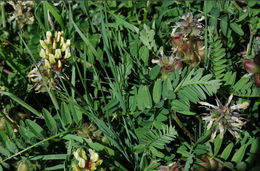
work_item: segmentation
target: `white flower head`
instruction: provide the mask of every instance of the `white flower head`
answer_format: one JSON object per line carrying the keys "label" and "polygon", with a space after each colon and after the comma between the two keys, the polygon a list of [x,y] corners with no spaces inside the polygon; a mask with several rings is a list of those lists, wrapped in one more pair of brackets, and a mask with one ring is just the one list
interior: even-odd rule
{"label": "white flower head", "polygon": [[202,119],[206,121],[208,131],[210,129],[212,130],[211,141],[215,139],[217,132],[220,132],[220,138],[223,138],[224,132],[226,130],[228,130],[231,134],[237,138],[239,138],[240,137],[238,133],[238,132],[242,132],[241,131],[242,126],[246,124],[246,122],[244,118],[237,112],[235,112],[235,110],[240,109],[245,109],[249,106],[248,102],[244,102],[244,103],[231,106],[231,102],[233,97],[233,94],[231,94],[228,99],[227,103],[224,106],[217,97],[216,101],[217,105],[217,106],[210,104],[206,102],[200,102],[201,105],[206,106],[206,109],[210,112],[205,114],[206,115]]}

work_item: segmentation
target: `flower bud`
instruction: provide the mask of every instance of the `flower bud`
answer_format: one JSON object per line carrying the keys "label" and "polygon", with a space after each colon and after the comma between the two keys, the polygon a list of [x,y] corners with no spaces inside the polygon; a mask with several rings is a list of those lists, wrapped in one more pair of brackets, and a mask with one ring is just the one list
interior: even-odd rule
{"label": "flower bud", "polygon": [[52,54],[50,54],[49,57],[49,62],[52,64],[56,63],[55,58],[56,57]]}
{"label": "flower bud", "polygon": [[46,57],[47,59],[50,54],[51,54],[49,49],[46,49],[45,54],[46,52]]}
{"label": "flower bud", "polygon": [[60,39],[60,47],[62,47],[64,43],[64,37],[61,36]]}
{"label": "flower bud", "polygon": [[62,64],[60,60],[58,60],[58,68],[61,68],[62,66]]}
{"label": "flower bud", "polygon": [[41,46],[45,49],[48,49],[48,47],[46,43],[44,42],[46,41],[40,40],[40,42]]}
{"label": "flower bud", "polygon": [[64,58],[66,59],[71,57],[71,53],[69,48],[67,48],[65,52],[65,54]]}
{"label": "flower bud", "polygon": [[45,65],[45,68],[50,69],[51,67],[51,66],[48,60],[46,58],[44,63],[45,63],[44,67]]}
{"label": "flower bud", "polygon": [[87,158],[85,150],[81,149],[80,153],[81,153],[82,158],[85,160],[87,160]]}
{"label": "flower bud", "polygon": [[252,59],[247,59],[243,61],[244,68],[249,72],[251,73],[255,73],[259,72],[259,67],[254,63]]}
{"label": "flower bud", "polygon": [[58,35],[58,33],[59,32],[55,31],[55,35],[54,38],[57,39]]}
{"label": "flower bud", "polygon": [[71,41],[69,40],[67,40],[66,43],[66,49],[71,45]]}
{"label": "flower bud", "polygon": [[56,59],[60,59],[62,54],[61,55],[61,50],[60,49],[56,49],[55,52],[55,57]]}
{"label": "flower bud", "polygon": [[44,49],[41,48],[40,55],[41,57],[46,59],[47,57]]}
{"label": "flower bud", "polygon": [[162,57],[161,60],[162,64],[169,64],[169,59],[166,57]]}
{"label": "flower bud", "polygon": [[98,152],[97,154],[94,150],[90,149],[89,150],[90,156],[90,160],[93,162],[95,162],[99,160],[99,157]]}
{"label": "flower bud", "polygon": [[61,37],[61,32],[58,32],[57,35],[57,42],[59,42]]}
{"label": "flower bud", "polygon": [[72,165],[73,171],[81,171],[81,170],[73,161]]}
{"label": "flower bud", "polygon": [[27,162],[25,161],[24,161],[20,162],[20,164],[18,166],[17,171],[29,171],[29,167]]}
{"label": "flower bud", "polygon": [[79,161],[79,166],[80,168],[84,168],[85,166],[85,160],[82,158],[81,158],[77,161]]}
{"label": "flower bud", "polygon": [[55,41],[54,39],[53,45],[53,49],[56,49],[57,47],[56,39]]}
{"label": "flower bud", "polygon": [[97,168],[97,167],[96,163],[91,163],[90,171],[91,170],[96,170]]}
{"label": "flower bud", "polygon": [[52,37],[52,33],[49,31],[46,32],[47,44],[51,44],[52,43],[51,39]]}
{"label": "flower bud", "polygon": [[61,50],[63,52],[65,52],[66,48],[66,44],[63,44]]}

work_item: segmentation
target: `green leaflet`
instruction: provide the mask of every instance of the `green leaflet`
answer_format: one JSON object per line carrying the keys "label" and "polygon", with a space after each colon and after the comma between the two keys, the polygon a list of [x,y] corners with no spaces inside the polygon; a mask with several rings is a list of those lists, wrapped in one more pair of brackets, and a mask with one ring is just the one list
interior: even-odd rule
{"label": "green leaflet", "polygon": [[72,124],[72,120],[70,112],[70,108],[69,107],[66,103],[62,102],[61,105],[61,116],[62,120],[65,125],[69,125]]}
{"label": "green leaflet", "polygon": [[230,24],[231,29],[235,32],[241,36],[243,36],[244,35],[244,31],[242,30],[241,26],[236,23],[235,24],[234,22]]}
{"label": "green leaflet", "polygon": [[138,91],[137,100],[137,105],[140,110],[144,110],[146,108],[151,108],[152,106],[152,100],[149,90],[147,86],[140,86],[140,87]]}
{"label": "green leaflet", "polygon": [[153,88],[153,99],[155,103],[158,103],[159,102],[161,98],[162,88],[162,83],[161,85],[162,81],[162,80],[159,79],[157,80],[156,81]]}
{"label": "green leaflet", "polygon": [[57,127],[56,122],[52,116],[47,109],[44,108],[42,112],[45,119],[46,124],[50,131],[51,131],[52,135],[55,135],[57,132]]}
{"label": "green leaflet", "polygon": [[223,160],[227,160],[227,159],[229,156],[233,148],[234,144],[232,143],[231,143],[227,146],[226,147],[223,151],[221,155],[221,158],[225,159]]}
{"label": "green leaflet", "polygon": [[28,119],[27,118],[26,123],[30,130],[34,135],[36,137],[39,139],[44,139],[46,135],[46,134],[43,128],[35,122]]}

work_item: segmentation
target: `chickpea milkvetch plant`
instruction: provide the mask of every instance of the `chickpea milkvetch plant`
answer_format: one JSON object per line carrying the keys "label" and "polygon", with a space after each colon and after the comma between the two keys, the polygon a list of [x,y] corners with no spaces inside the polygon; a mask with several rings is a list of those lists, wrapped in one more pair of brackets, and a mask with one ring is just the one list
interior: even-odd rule
{"label": "chickpea milkvetch plant", "polygon": [[76,171],[103,170],[258,170],[259,140],[259,98],[260,94],[258,86],[259,30],[258,2],[234,1],[188,1],[184,2],[172,1],[159,2],[155,1],[140,2],[128,1],[123,2],[113,1],[100,2],[84,1],[36,1],[32,3],[19,1],[16,5],[13,1],[1,2],[0,87],[1,100],[0,115],[0,170],[72,170]]}

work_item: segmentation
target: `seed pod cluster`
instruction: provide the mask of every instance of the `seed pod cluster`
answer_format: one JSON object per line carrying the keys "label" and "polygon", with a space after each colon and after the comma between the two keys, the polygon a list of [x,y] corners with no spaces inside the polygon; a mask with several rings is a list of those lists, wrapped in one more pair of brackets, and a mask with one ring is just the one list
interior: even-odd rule
{"label": "seed pod cluster", "polygon": [[174,26],[174,27],[171,34],[171,44],[173,47],[173,53],[175,57],[182,60],[186,63],[190,65],[194,66],[199,62],[203,62],[205,54],[204,55],[205,45],[204,47],[203,28],[201,23],[200,23],[198,19],[194,18],[192,13],[188,13],[188,14],[181,17],[180,21],[176,22],[176,26]]}
{"label": "seed pod cluster", "polygon": [[203,34],[203,29],[202,25],[198,19],[194,18],[192,13],[188,13],[187,15],[182,16],[180,20],[176,22],[176,26],[174,26],[172,31],[171,36],[172,54],[169,56],[164,55],[162,48],[160,48],[160,56],[158,60],[153,59],[151,63],[156,63],[161,66],[162,78],[167,78],[171,72],[177,69],[181,71],[184,63],[185,63],[194,67],[198,62],[203,63],[205,54],[204,51],[205,50]]}

